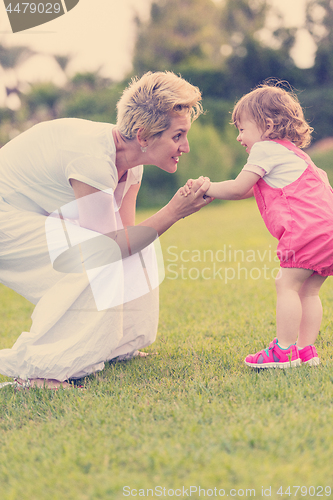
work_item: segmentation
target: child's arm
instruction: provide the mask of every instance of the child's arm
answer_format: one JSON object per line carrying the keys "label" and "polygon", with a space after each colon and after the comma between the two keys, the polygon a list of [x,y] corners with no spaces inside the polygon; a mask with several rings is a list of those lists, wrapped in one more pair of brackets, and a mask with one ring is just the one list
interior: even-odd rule
{"label": "child's arm", "polygon": [[261,176],[253,172],[247,171],[242,170],[235,180],[231,180],[220,182],[212,182],[209,188],[206,193],[206,195],[214,198],[228,200],[238,200],[246,198],[253,196],[253,192],[252,187],[257,183]]}

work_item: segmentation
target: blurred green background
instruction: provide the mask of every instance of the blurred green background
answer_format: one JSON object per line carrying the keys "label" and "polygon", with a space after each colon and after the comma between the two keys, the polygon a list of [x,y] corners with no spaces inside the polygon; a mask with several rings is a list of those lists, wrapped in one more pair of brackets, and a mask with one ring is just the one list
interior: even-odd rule
{"label": "blurred green background", "polygon": [[[138,208],[158,207],[166,203],[178,188],[190,177],[205,175],[216,181],[235,177],[246,160],[246,154],[236,141],[236,131],[230,123],[230,114],[237,99],[268,78],[286,80],[295,90],[304,109],[306,117],[314,129],[313,142],[309,152],[318,166],[325,169],[333,183],[333,145],[333,76],[333,3],[329,0],[306,0],[305,24],[296,28],[285,27],[282,17],[272,29],[269,21],[275,12],[271,0],[156,0],[151,3],[150,18],[145,20],[136,19],[136,41],[132,63],[133,71],[121,82],[103,78],[98,72],[77,74],[69,79],[65,86],[59,87],[52,83],[31,84],[24,88],[7,86],[8,101],[15,104],[0,108],[0,146],[37,122],[62,117],[77,117],[115,123],[115,107],[123,89],[134,75],[140,76],[146,71],[171,70],[188,80],[202,91],[205,114],[194,123],[189,134],[191,153],[182,157],[176,174],[171,175],[151,166],[145,167],[144,179],[138,200]],[[298,67],[291,56],[300,30],[311,36],[317,47],[313,66],[305,69]],[[30,55],[27,47],[9,47],[0,45],[0,66],[5,70],[15,70],[20,61]],[[64,72],[71,56],[54,56]]]}

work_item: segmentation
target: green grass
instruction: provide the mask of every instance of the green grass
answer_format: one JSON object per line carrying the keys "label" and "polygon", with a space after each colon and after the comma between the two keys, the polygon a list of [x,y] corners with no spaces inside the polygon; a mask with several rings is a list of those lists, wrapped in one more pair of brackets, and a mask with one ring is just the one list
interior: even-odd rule
{"label": "green grass", "polygon": [[[161,298],[160,324],[157,341],[146,351],[159,353],[149,358],[111,365],[102,372],[83,381],[85,389],[53,392],[39,389],[16,393],[11,387],[0,390],[0,500],[54,500],[126,499],[124,485],[137,490],[137,497],[171,498],[167,489],[187,488],[188,499],[191,486],[213,491],[224,488],[226,497],[249,498],[251,488],[255,489],[256,497],[263,498],[261,490],[271,488],[271,499],[291,498],[276,494],[281,485],[285,492],[290,485],[293,498],[310,498],[314,490],[295,493],[293,486],[333,486],[332,462],[333,456],[333,392],[332,343],[333,283],[329,278],[322,289],[324,317],[317,345],[322,362],[318,368],[301,367],[293,370],[275,370],[259,373],[247,369],[242,360],[246,355],[266,346],[275,333],[275,286],[271,275],[279,264],[273,259],[275,244],[263,224],[253,200],[210,206],[176,225],[161,238],[167,276],[160,288]],[[1,291],[2,327],[1,347],[9,347],[22,329],[29,328],[32,307],[24,300],[3,287]],[[192,490],[191,498],[204,498],[203,494]],[[238,277],[238,264],[243,269]]]}

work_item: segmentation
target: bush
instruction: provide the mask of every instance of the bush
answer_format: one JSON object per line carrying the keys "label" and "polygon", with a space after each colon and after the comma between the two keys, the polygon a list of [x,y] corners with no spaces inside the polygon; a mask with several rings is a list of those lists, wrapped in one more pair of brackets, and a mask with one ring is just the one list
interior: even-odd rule
{"label": "bush", "polygon": [[304,110],[306,119],[314,129],[313,138],[314,142],[320,139],[331,136],[333,135],[333,87],[323,87],[305,91],[299,95],[299,98]]}
{"label": "bush", "polygon": [[73,95],[69,95],[62,101],[60,113],[61,117],[72,117],[104,122],[115,123],[116,117],[116,103],[120,96],[120,92],[112,88],[110,89],[105,89],[95,92],[82,88],[76,91]]}
{"label": "bush", "polygon": [[310,151],[311,158],[316,165],[320,168],[326,171],[328,175],[330,183],[333,187],[333,150],[330,150],[326,151],[316,151],[312,153]]}

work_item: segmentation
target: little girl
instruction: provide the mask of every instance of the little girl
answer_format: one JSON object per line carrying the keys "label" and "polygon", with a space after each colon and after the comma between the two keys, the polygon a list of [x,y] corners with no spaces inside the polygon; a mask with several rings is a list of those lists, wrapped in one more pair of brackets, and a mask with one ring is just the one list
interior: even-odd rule
{"label": "little girl", "polygon": [[326,173],[315,166],[308,155],[300,149],[309,144],[312,130],[305,120],[302,109],[296,96],[280,87],[263,84],[248,94],[244,95],[236,105],[232,115],[233,122],[240,131],[237,139],[249,154],[246,164],[236,179],[223,182],[211,183],[206,195],[211,197],[228,200],[237,200],[255,196],[260,212],[270,233],[279,240],[277,251],[281,267],[276,281],[277,297],[277,309],[276,314],[277,336],[266,349],[246,357],[245,363],[253,368],[294,367],[301,364],[318,365],[319,361],[316,349],[313,345],[319,332],[322,316],[322,309],[319,291],[326,278],[333,274],[333,190],[328,181]]}

